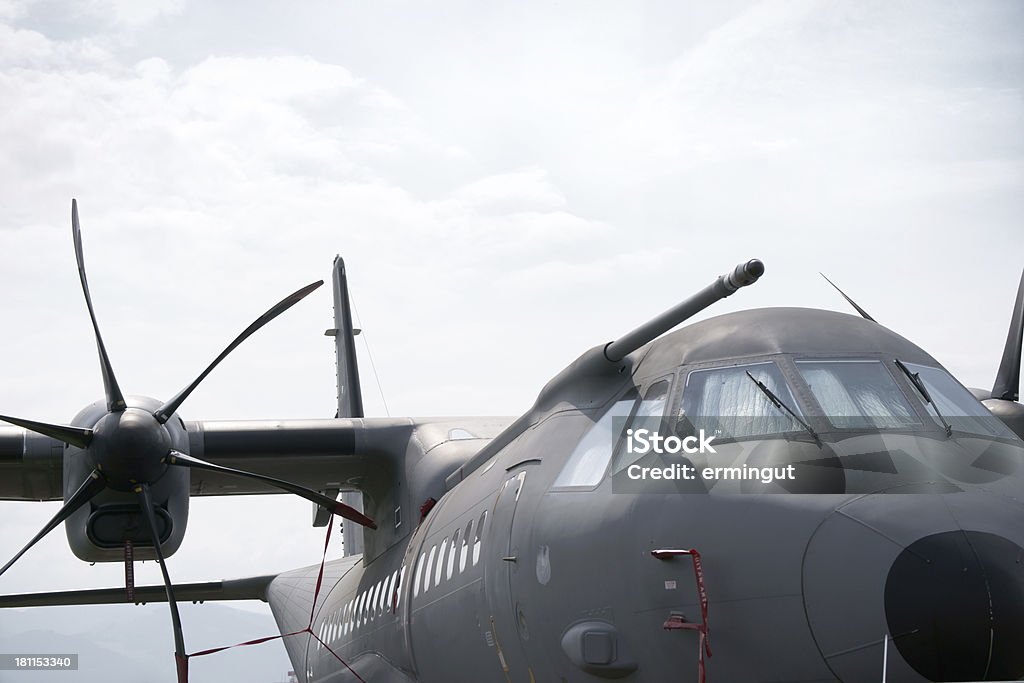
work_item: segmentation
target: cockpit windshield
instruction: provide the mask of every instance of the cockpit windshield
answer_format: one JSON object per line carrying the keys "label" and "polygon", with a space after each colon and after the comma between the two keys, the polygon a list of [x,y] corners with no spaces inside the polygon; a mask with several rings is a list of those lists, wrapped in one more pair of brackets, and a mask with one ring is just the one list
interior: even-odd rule
{"label": "cockpit windshield", "polygon": [[[927,410],[936,422],[940,423],[939,414],[950,424],[953,430],[973,434],[1006,438],[1014,438],[1013,432],[998,418],[991,413],[948,373],[941,369],[907,362],[906,366],[910,371],[917,374],[927,390],[933,403],[926,404]],[[936,404],[939,412],[936,413]]]}
{"label": "cockpit windshield", "polygon": [[774,404],[755,382],[760,382],[781,401],[799,414],[800,410],[778,366],[773,361],[750,364],[690,371],[683,392],[681,408],[675,431],[677,435],[695,434],[702,429],[708,434],[712,434],[720,440],[744,438],[804,430],[805,428],[784,410]]}
{"label": "cockpit windshield", "polygon": [[823,410],[825,416],[834,427],[845,429],[862,429],[907,428],[922,424],[892,377],[878,360],[797,360],[796,366]]}

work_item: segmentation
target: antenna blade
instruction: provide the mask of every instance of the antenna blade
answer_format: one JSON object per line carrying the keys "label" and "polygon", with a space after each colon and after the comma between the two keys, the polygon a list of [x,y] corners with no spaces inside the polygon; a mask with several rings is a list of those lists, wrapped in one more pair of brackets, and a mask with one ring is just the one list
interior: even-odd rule
{"label": "antenna blade", "polygon": [[85,449],[89,444],[93,434],[92,430],[83,428],[45,423],[19,418],[4,415],[0,415],[0,421],[5,421],[36,433],[56,439],[66,444]]}
{"label": "antenna blade", "polygon": [[1024,343],[1024,273],[1023,271],[1018,289],[1005,346],[1000,364],[992,391],[992,398],[1013,401],[1019,400],[1020,375],[1022,355],[1022,343]]}
{"label": "antenna blade", "polygon": [[51,519],[11,560],[0,569],[0,576],[4,573],[34,545],[84,505],[103,489],[105,485],[104,477],[95,469]]}
{"label": "antenna blade", "polygon": [[116,379],[100,333],[92,302],[85,269],[81,236],[76,199],[72,199],[72,231],[78,271],[89,314],[93,327],[100,360],[108,412],[119,412],[125,409],[126,405],[122,394]]}
{"label": "antenna blade", "polygon": [[376,529],[377,525],[372,519],[352,507],[299,485],[271,477],[254,473],[222,466],[202,460],[180,452],[172,450],[167,457],[167,462],[172,465],[201,469],[260,481],[279,489],[302,497],[318,505],[332,513],[372,529]]}
{"label": "antenna blade", "polygon": [[155,552],[162,574],[165,591],[171,614],[175,649],[175,657],[178,683],[188,683],[188,667],[180,616],[171,581],[162,550],[151,498],[148,485],[142,484],[136,488]]}
{"label": "antenna blade", "polygon": [[832,287],[836,289],[851,306],[864,318],[873,322],[878,322],[852,299],[848,296],[834,283],[826,276],[820,272],[819,273]]}
{"label": "antenna blade", "polygon": [[233,340],[201,374],[190,384],[154,412],[154,416],[161,424],[165,423],[191,393],[228,354],[236,348],[246,339],[262,327],[298,302],[324,283],[320,280],[298,290],[279,302],[262,315]]}

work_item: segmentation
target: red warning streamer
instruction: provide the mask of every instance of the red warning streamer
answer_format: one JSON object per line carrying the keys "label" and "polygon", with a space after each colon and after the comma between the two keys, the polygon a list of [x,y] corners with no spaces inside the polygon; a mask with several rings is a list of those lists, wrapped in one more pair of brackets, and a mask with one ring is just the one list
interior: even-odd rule
{"label": "red warning streamer", "polygon": [[651,551],[651,555],[658,559],[664,560],[683,555],[689,555],[692,559],[697,590],[701,611],[701,622],[697,624],[688,622],[679,614],[672,614],[663,626],[667,630],[677,630],[681,629],[696,630],[699,634],[698,667],[698,675],[699,683],[705,683],[706,677],[705,654],[708,659],[712,656],[709,640],[708,610],[709,602],[705,586],[702,562],[700,553],[695,549],[659,549]]}
{"label": "red warning streamer", "polygon": [[124,547],[125,577],[125,582],[127,598],[128,602],[134,602],[135,598],[134,587],[134,576],[133,559],[134,561],[133,545],[130,540],[126,540]]}

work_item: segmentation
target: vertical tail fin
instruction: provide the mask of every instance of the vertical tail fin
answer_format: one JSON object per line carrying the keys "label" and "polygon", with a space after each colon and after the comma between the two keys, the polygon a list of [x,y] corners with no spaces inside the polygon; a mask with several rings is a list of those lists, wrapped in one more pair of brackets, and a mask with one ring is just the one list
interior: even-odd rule
{"label": "vertical tail fin", "polygon": [[336,417],[364,417],[361,391],[355,347],[355,336],[361,331],[353,327],[344,261],[340,256],[336,256],[333,268],[333,287],[335,328],[327,332],[334,337],[336,351],[338,408]]}
{"label": "vertical tail fin", "polygon": [[[361,332],[353,326],[344,260],[339,256],[335,257],[333,268],[334,327],[326,335],[334,337],[336,356],[337,388],[337,418],[362,418],[364,413],[355,344],[355,336]],[[342,524],[345,557],[363,552],[363,540],[362,529],[345,519]],[[362,492],[352,491],[340,493],[342,502],[358,510],[363,511]],[[326,526],[328,515],[320,514],[321,508],[315,508],[313,526]],[[337,491],[328,492],[324,495],[337,495]]]}
{"label": "vertical tail fin", "polygon": [[1002,357],[992,391],[993,398],[1016,402],[1019,398],[1019,391],[1022,353],[1022,342],[1024,342],[1024,271],[1022,273],[1008,333]]}
{"label": "vertical tail fin", "polygon": [[[992,390],[988,397],[982,401],[985,406],[1019,436],[1024,440],[1024,404],[1020,403],[1020,384],[1022,353],[1022,343],[1024,343],[1024,272],[1022,274],[1015,301],[1003,354]],[[990,393],[979,390],[976,395]]]}

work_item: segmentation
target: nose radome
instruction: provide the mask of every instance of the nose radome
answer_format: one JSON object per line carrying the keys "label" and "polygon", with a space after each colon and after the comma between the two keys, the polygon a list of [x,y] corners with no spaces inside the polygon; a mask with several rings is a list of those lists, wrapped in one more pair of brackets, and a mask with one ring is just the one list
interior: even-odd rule
{"label": "nose radome", "polygon": [[938,482],[917,484],[855,499],[838,506],[815,531],[805,550],[802,585],[808,622],[823,659],[838,680],[848,683],[882,680],[883,671],[889,683],[921,683],[925,681],[1014,680],[1024,675],[1024,524],[1024,506],[1009,497],[990,491],[969,491]]}
{"label": "nose radome", "polygon": [[893,643],[907,663],[926,679],[933,681],[983,681],[1016,680],[1024,674],[1024,549],[1008,539],[992,533],[957,530],[929,535],[907,546],[894,561],[887,576],[884,595],[885,613]]}

